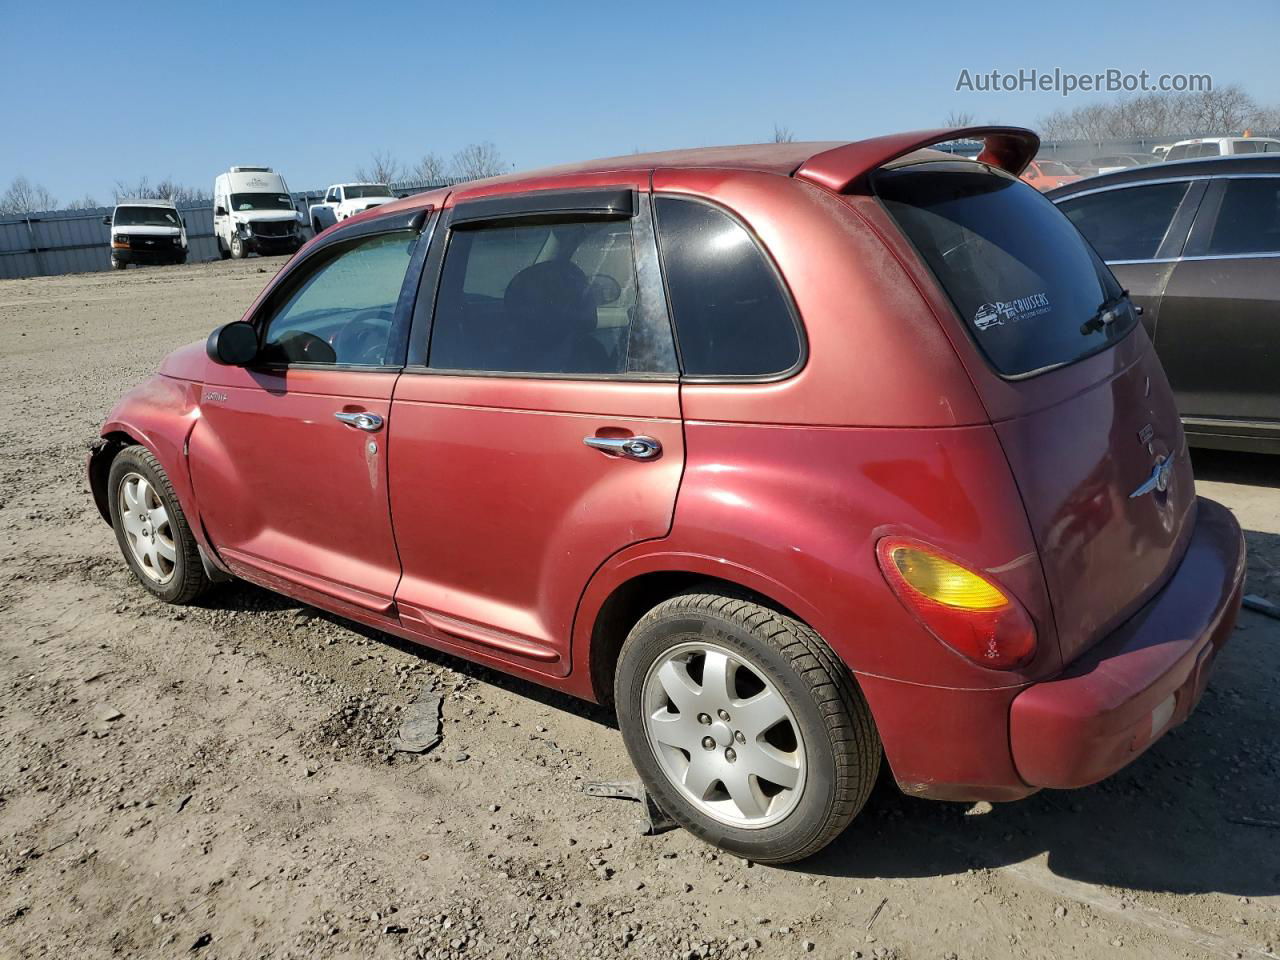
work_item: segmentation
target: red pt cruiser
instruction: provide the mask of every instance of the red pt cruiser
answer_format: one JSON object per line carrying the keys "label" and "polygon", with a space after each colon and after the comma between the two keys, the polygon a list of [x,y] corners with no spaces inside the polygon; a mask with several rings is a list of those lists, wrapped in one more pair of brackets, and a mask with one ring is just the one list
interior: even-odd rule
{"label": "red pt cruiser", "polygon": [[[174,353],[110,413],[88,467],[93,493],[138,581],[163,600],[185,603],[230,574],[383,630],[588,699],[613,702],[631,759],[661,808],[706,841],[765,863],[805,858],[832,840],[863,806],[884,756],[904,792],[949,800],[1004,800],[1097,782],[1131,761],[1193,710],[1237,614],[1245,560],[1240,528],[1223,506],[1197,497],[1182,430],[1166,379],[1124,290],[1064,216],[1018,177],[1038,145],[1034,134],[1011,127],[913,133],[843,144],[772,144],[632,156],[440,189],[355,217],[311,242],[272,280],[243,318]],[[926,149],[961,135],[986,139],[976,161]]]}

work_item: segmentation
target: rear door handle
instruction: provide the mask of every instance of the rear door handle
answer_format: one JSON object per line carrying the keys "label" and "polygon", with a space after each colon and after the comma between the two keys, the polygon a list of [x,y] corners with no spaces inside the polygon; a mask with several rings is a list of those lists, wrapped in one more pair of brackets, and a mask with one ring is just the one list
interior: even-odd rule
{"label": "rear door handle", "polygon": [[662,448],[659,441],[651,437],[641,436],[615,438],[609,437],[589,436],[582,439],[585,445],[616,457],[624,457],[637,460],[653,460],[660,455]]}
{"label": "rear door handle", "polygon": [[383,426],[383,418],[376,414],[365,412],[347,412],[339,411],[334,414],[335,418],[347,425],[368,432],[375,432]]}

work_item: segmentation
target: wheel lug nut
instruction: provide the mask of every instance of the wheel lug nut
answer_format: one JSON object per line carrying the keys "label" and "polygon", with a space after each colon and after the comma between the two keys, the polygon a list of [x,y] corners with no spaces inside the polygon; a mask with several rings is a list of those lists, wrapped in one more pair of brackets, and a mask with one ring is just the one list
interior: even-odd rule
{"label": "wheel lug nut", "polygon": [[714,749],[716,745],[715,740],[709,736],[703,738],[702,743],[703,747],[708,750]]}
{"label": "wheel lug nut", "polygon": [[736,751],[731,747],[726,749],[725,753],[725,757],[728,762],[734,762],[736,759]]}
{"label": "wheel lug nut", "polygon": [[728,721],[730,717],[729,713],[723,709],[719,709],[718,714],[719,718],[723,721]]}
{"label": "wheel lug nut", "polygon": [[745,743],[745,738],[744,734],[740,731],[735,731],[734,735],[734,739],[740,744]]}
{"label": "wheel lug nut", "polygon": [[699,723],[703,725],[710,725],[712,721],[710,716],[705,713],[700,713],[697,718]]}

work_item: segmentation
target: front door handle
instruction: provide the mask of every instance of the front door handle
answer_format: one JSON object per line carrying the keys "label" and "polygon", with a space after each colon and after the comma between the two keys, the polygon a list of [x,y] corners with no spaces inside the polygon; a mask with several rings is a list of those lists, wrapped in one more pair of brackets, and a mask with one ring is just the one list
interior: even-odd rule
{"label": "front door handle", "polygon": [[637,460],[652,460],[660,455],[662,448],[658,440],[645,436],[622,437],[618,438],[593,436],[587,436],[583,441],[585,445],[615,457],[624,457]]}
{"label": "front door handle", "polygon": [[339,411],[334,414],[335,418],[347,425],[368,432],[375,432],[383,426],[383,418],[376,414],[365,412],[347,412]]}

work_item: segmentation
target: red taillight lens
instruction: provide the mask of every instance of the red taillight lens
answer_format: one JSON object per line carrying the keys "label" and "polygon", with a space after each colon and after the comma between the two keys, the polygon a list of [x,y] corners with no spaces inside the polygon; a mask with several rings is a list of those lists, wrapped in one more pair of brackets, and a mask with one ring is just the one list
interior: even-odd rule
{"label": "red taillight lens", "polygon": [[979,665],[994,669],[1010,669],[1026,663],[1035,654],[1036,636],[1033,622],[1020,604],[993,582],[920,542],[903,538],[886,537],[877,544],[877,556],[882,573],[899,598],[942,643]]}

